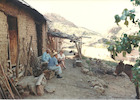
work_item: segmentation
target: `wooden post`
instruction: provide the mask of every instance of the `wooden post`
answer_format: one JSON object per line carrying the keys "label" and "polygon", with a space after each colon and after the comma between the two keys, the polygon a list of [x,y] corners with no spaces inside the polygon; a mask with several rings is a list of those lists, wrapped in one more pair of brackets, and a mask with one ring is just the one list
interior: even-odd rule
{"label": "wooden post", "polygon": [[75,43],[77,50],[78,54],[80,58],[81,59],[82,59],[81,52],[80,54],[79,48],[77,44],[77,42],[75,42]]}
{"label": "wooden post", "polygon": [[30,54],[30,50],[32,42],[32,35],[30,41],[30,42],[28,50],[28,52],[27,57],[28,55],[27,61],[27,65],[25,69],[25,76],[27,76],[27,73],[29,69],[29,64]]}
{"label": "wooden post", "polygon": [[11,85],[16,93],[19,97],[19,99],[23,99],[22,98],[15,86],[9,77],[7,76],[8,79],[11,84]]}
{"label": "wooden post", "polygon": [[18,48],[17,52],[17,56],[16,65],[16,78],[20,77],[19,76],[19,65],[20,55],[20,51],[19,40],[17,44],[17,50]]}

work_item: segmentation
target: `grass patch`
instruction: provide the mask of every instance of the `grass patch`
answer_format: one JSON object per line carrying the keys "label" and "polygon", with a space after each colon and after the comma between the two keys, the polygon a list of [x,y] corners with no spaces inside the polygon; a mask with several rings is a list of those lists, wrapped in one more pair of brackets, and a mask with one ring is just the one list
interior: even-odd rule
{"label": "grass patch", "polygon": [[110,61],[104,61],[107,65],[112,66],[117,66],[118,63]]}
{"label": "grass patch", "polygon": [[83,57],[82,55],[82,59],[85,60],[88,58],[84,56]]}
{"label": "grass patch", "polygon": [[89,67],[90,63],[90,60],[86,60],[86,62],[88,65]]}

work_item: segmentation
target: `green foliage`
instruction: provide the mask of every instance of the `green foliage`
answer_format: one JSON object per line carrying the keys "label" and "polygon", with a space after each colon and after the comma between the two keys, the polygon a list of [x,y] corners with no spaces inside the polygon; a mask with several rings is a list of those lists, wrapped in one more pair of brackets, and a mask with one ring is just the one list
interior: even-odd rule
{"label": "green foliage", "polygon": [[136,6],[140,5],[140,0],[135,0],[135,4]]}
{"label": "green foliage", "polygon": [[87,57],[83,56],[82,57],[83,60],[87,59]]}
{"label": "green foliage", "polygon": [[136,63],[132,69],[133,75],[133,80],[132,80],[135,84],[136,86],[138,84],[140,87],[140,58],[136,60]]}
{"label": "green foliage", "polygon": [[[126,53],[131,53],[131,52],[133,48],[137,48],[138,46],[139,50],[139,57],[140,55],[140,31],[139,29],[139,33],[138,31],[135,35],[135,33],[132,35],[127,35],[126,33],[121,36],[119,40],[115,40],[114,42],[116,43],[112,44],[110,42],[108,49],[107,47],[108,51],[110,51],[113,56],[114,59],[116,55],[117,57],[117,54],[122,52],[123,56],[126,57]],[[138,25],[140,29],[140,21],[139,19],[135,21],[135,12],[134,8],[133,10],[124,9],[121,16],[117,15],[115,15],[115,22],[118,26],[120,21],[121,23],[121,20],[124,20],[124,23],[127,27],[129,24],[129,23],[127,19],[128,19],[129,17],[132,22],[133,23]],[[140,56],[136,61],[136,62],[132,70],[133,74],[133,78],[132,80],[135,84],[136,85],[138,84],[140,87]],[[133,4],[137,6],[140,5],[140,0],[130,0],[135,3]]]}
{"label": "green foliage", "polygon": [[120,15],[115,15],[115,21],[117,24],[118,26],[118,24],[121,20],[119,16]]}
{"label": "green foliage", "polygon": [[[118,24],[121,20],[125,20],[124,24],[127,26],[129,25],[129,23],[127,19],[129,17],[130,20],[134,23],[136,23],[135,18],[135,13],[134,15],[135,11],[134,9],[132,10],[124,9],[121,16],[117,15],[115,15],[115,22],[118,26],[120,24]],[[137,21],[137,23],[138,23],[138,22]]]}
{"label": "green foliage", "polygon": [[90,64],[90,60],[86,60],[86,62],[89,66]]}

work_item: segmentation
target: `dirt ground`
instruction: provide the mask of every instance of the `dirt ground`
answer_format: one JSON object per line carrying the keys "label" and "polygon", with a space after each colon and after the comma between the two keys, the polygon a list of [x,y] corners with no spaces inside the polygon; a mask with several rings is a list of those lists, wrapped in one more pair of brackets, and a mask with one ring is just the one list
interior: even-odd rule
{"label": "dirt ground", "polygon": [[[58,79],[55,77],[52,79],[47,81],[47,86],[50,87],[54,87],[52,88],[56,91],[53,93],[46,93],[42,96],[35,96],[31,95],[27,97],[24,98],[27,99],[115,99],[134,99],[135,95],[135,89],[133,83],[131,83],[129,79],[126,75],[122,77],[120,76],[116,77],[111,75],[99,75],[101,76],[96,75],[90,76],[82,73],[81,71],[81,67],[72,68],[74,67],[72,66],[73,60],[71,59],[66,59],[66,63],[67,69],[63,70],[63,75],[62,73],[63,78],[62,79]],[[99,94],[90,86],[89,81],[96,77],[98,77],[98,78],[103,80],[108,83],[108,88],[105,89],[105,93],[102,95]]]}
{"label": "dirt ground", "polygon": [[[98,74],[90,76],[82,73],[81,71],[81,67],[78,67],[74,68],[73,65],[73,55],[69,53],[68,53],[72,48],[65,47],[65,54],[67,59],[65,60],[66,66],[67,68],[63,70],[62,76],[64,77],[62,79],[58,79],[55,77],[50,80],[47,81],[47,86],[52,88],[56,91],[53,93],[46,93],[42,96],[35,96],[31,95],[27,97],[24,98],[26,99],[134,99],[136,94],[135,93],[135,89],[134,85],[124,73],[123,74],[123,78],[122,76],[118,76],[116,77],[112,75],[98,75]],[[108,84],[108,88],[105,88],[105,93],[101,95],[102,94],[97,93],[91,86],[89,82],[90,81],[95,78],[96,78],[100,79],[104,81]],[[94,55],[95,53],[97,57],[98,56],[103,57],[103,55],[98,55],[95,52],[91,51]],[[97,53],[101,54],[105,53],[104,51],[100,51]],[[65,45],[69,45],[67,40],[67,42],[63,44]],[[88,51],[87,49],[86,53]],[[107,53],[106,55],[108,55]]]}

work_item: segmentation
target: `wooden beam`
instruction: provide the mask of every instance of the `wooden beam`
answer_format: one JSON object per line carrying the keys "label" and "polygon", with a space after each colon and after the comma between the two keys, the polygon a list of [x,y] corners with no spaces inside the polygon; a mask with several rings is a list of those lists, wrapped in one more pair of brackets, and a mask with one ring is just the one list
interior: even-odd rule
{"label": "wooden beam", "polygon": [[16,67],[16,78],[20,77],[19,76],[19,66],[20,54],[20,49],[19,42],[18,40],[17,47],[17,54]]}
{"label": "wooden beam", "polygon": [[28,57],[27,60],[27,65],[25,69],[25,75],[26,77],[30,66],[29,65],[30,54],[31,48],[30,50],[32,43],[32,35],[30,39],[30,44],[29,45],[27,57]]}
{"label": "wooden beam", "polygon": [[36,85],[41,85],[42,80],[44,76],[44,73],[42,73],[39,77],[36,83]]}

